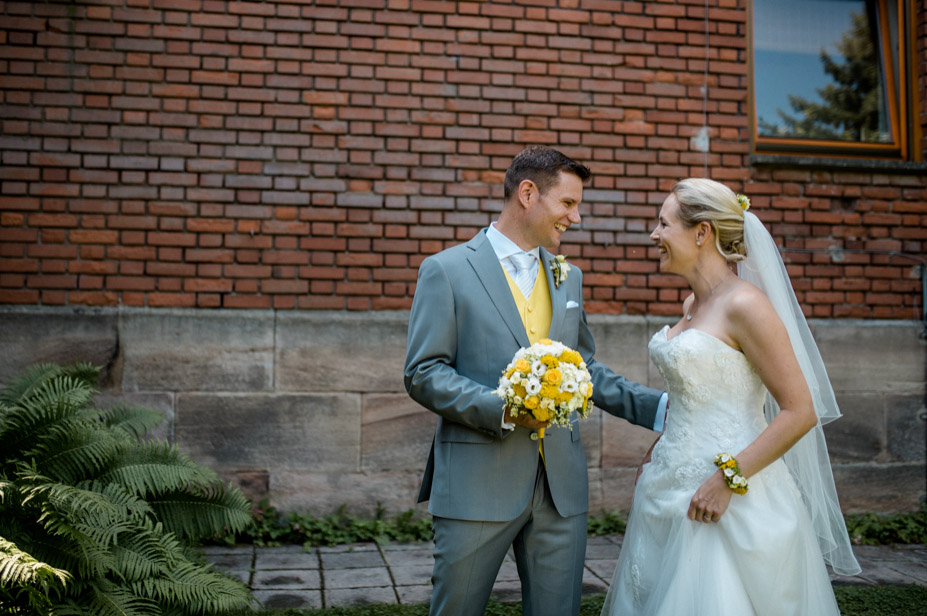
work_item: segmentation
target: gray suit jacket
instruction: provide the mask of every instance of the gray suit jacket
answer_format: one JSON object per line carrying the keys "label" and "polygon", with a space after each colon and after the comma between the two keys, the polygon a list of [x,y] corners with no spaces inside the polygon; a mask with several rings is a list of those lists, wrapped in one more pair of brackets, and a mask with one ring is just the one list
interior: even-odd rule
{"label": "gray suit jacket", "polygon": [[[503,401],[492,393],[501,374],[517,350],[530,344],[504,273],[484,230],[470,241],[427,258],[420,267],[410,319],[404,377],[405,387],[414,400],[440,416],[419,496],[419,502],[428,500],[431,515],[464,520],[510,521],[522,512],[531,498],[538,466],[539,446],[527,428],[501,429]],[[594,345],[582,305],[582,273],[575,266],[557,289],[550,268],[552,255],[541,248],[541,266],[547,274],[553,309],[550,337],[582,353],[593,378],[593,402],[605,411],[651,429],[661,392],[627,380],[594,361]],[[588,486],[586,460],[576,419],[572,431],[556,427],[547,429],[544,443],[547,475],[553,500],[560,514],[567,517],[588,511]]]}

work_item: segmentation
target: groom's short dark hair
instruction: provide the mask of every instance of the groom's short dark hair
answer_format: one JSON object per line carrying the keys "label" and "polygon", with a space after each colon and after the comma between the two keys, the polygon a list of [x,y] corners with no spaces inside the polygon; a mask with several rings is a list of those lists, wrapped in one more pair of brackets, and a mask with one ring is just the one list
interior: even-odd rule
{"label": "groom's short dark hair", "polygon": [[559,176],[562,171],[578,176],[583,182],[591,176],[590,170],[585,166],[571,159],[555,149],[544,146],[530,146],[516,155],[505,174],[504,183],[504,199],[506,203],[516,191],[523,180],[529,179],[537,186],[540,193],[544,194],[559,182]]}

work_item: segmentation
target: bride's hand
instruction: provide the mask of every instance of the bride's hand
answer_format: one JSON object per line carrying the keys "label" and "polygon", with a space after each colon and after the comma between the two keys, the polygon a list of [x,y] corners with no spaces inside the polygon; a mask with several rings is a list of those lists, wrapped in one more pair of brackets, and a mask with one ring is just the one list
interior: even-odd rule
{"label": "bride's hand", "polygon": [[733,493],[727,485],[719,469],[697,489],[691,500],[687,514],[690,520],[708,523],[719,521],[729,505]]}

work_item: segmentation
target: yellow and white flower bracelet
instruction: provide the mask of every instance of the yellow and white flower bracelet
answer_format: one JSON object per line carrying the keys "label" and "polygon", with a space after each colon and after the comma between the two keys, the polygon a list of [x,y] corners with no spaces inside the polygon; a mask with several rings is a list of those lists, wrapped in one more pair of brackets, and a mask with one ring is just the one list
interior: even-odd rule
{"label": "yellow and white flower bracelet", "polygon": [[715,457],[714,464],[721,469],[726,482],[729,488],[734,492],[738,494],[745,494],[748,490],[748,481],[740,472],[739,466],[735,458],[730,453],[720,453]]}

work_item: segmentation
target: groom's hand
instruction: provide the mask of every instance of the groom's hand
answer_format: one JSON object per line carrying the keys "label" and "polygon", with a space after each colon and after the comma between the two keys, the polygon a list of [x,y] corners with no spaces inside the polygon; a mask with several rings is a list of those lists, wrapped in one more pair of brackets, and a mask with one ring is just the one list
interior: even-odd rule
{"label": "groom's hand", "polygon": [[535,430],[546,428],[550,425],[550,421],[544,422],[537,421],[530,412],[526,412],[515,415],[512,412],[512,407],[507,406],[505,410],[505,421],[520,426],[530,429]]}

